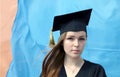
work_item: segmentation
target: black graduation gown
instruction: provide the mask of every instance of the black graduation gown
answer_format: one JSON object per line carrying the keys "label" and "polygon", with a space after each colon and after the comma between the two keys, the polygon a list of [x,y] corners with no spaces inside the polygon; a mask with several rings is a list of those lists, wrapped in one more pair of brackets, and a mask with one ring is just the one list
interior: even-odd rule
{"label": "black graduation gown", "polygon": [[[85,62],[75,77],[107,77],[103,67],[101,65],[89,62],[89,61],[84,60]],[[64,66],[65,65],[63,65],[60,71],[59,76],[60,77],[67,77],[66,72]]]}

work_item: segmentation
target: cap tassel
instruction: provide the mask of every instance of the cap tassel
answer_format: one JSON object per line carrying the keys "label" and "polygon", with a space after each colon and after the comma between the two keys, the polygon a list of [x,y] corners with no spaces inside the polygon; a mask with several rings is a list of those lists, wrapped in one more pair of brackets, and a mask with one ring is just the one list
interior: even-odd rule
{"label": "cap tassel", "polygon": [[55,46],[55,43],[52,31],[51,29],[50,34],[50,38],[49,47],[52,48]]}

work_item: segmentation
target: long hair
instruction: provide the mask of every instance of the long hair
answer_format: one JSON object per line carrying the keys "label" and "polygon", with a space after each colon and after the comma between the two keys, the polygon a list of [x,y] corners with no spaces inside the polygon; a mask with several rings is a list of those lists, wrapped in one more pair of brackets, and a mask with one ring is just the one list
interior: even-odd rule
{"label": "long hair", "polygon": [[65,39],[66,33],[65,33],[61,34],[61,36],[59,38],[58,42],[47,55],[44,60],[42,66],[42,72],[41,77],[58,77],[60,69],[62,66],[64,62],[64,58],[65,54],[62,44],[64,39]]}

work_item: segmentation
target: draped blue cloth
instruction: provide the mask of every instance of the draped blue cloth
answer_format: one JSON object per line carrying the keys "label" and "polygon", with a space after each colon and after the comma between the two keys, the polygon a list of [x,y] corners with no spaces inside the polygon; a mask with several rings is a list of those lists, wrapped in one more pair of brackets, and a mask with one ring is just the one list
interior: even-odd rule
{"label": "draped blue cloth", "polygon": [[[88,32],[88,36],[87,41],[84,52],[83,52],[82,56],[83,58],[93,62],[101,64],[104,67],[108,77],[120,77],[120,60],[119,62],[120,56],[120,22],[120,9],[119,11],[120,5],[120,1],[118,0],[68,0],[50,0],[18,0],[18,8],[16,16],[12,30],[11,45],[12,43],[12,53],[13,59],[10,66],[8,71],[6,77],[39,77],[42,67],[41,69],[42,62],[46,53],[46,52],[49,48],[47,46],[49,42],[49,33],[52,26],[54,16],[63,14],[82,10],[86,9],[91,8],[93,9],[91,17],[88,28],[87,27]],[[58,33],[54,33],[55,39],[57,41],[59,35],[59,31]]]}

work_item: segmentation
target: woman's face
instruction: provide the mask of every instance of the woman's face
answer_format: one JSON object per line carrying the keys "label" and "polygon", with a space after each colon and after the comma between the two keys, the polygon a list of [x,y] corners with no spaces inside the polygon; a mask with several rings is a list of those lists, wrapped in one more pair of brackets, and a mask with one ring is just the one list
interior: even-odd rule
{"label": "woman's face", "polygon": [[71,31],[67,32],[65,39],[63,41],[63,47],[66,54],[65,56],[68,57],[76,58],[80,57],[80,55],[82,52],[84,48],[86,40],[86,32],[82,31],[75,32]]}

